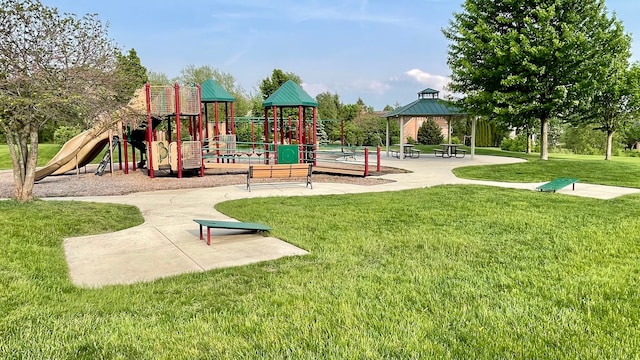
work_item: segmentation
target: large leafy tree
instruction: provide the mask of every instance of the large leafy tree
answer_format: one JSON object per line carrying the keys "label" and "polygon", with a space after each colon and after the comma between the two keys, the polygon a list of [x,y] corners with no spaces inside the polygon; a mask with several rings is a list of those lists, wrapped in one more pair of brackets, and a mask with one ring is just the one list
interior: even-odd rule
{"label": "large leafy tree", "polygon": [[175,81],[176,80],[171,80],[168,76],[168,75],[162,72],[156,72],[148,70],[146,74],[150,85],[155,86],[169,85]]}
{"label": "large leafy tree", "polygon": [[260,86],[259,86],[263,99],[266,99],[278,89],[282,85],[289,80],[291,80],[300,85],[302,84],[302,80],[299,76],[294,73],[290,72],[285,72],[279,69],[274,69],[271,76],[263,79],[260,83]]}
{"label": "large leafy tree", "polygon": [[557,117],[561,119],[574,115],[588,103],[595,84],[607,67],[607,55],[615,48],[607,44],[617,43],[619,23],[615,18],[609,18],[603,0],[507,0],[503,1],[483,0],[465,0],[462,11],[454,14],[448,28],[442,31],[450,43],[448,53],[448,63],[452,71],[450,90],[467,95],[459,102],[468,112],[501,120],[510,119],[511,124],[525,126],[535,119],[539,120],[541,157],[545,161],[548,157],[548,129],[550,119]]}
{"label": "large leafy tree", "polygon": [[[251,101],[245,90],[238,84],[235,78],[232,74],[223,72],[209,65],[199,66],[189,65],[182,69],[179,81],[180,81],[186,84],[201,84],[208,79],[213,79],[217,82],[235,98],[235,113],[242,116],[249,114],[251,107]],[[213,106],[213,104],[209,104],[209,106]]]}
{"label": "large leafy tree", "polygon": [[340,129],[340,122],[338,116],[340,110],[341,104],[338,94],[332,94],[328,92],[324,92],[316,95],[316,100],[318,103],[318,116],[322,121],[327,137],[327,141],[333,141],[339,139],[341,134]]}
{"label": "large leafy tree", "polygon": [[627,60],[631,54],[627,52],[618,54],[612,60],[606,79],[598,83],[597,90],[593,96],[592,105],[589,110],[589,117],[585,120],[595,125],[598,129],[606,134],[605,156],[605,160],[610,160],[612,155],[613,139],[615,133],[619,130],[623,129],[632,122],[634,113],[636,115],[640,107],[640,67],[636,64],[629,68]]}
{"label": "large leafy tree", "polygon": [[5,134],[13,164],[14,187],[14,197],[20,201],[32,200],[38,148],[38,130],[54,118],[65,119],[78,123],[83,120],[96,119],[97,115],[114,108],[117,98],[114,88],[117,83],[114,74],[118,50],[107,37],[106,27],[93,14],[79,18],[74,15],[62,15],[54,8],[47,7],[37,0],[0,0],[0,126]]}
{"label": "large leafy tree", "polygon": [[117,96],[118,101],[124,103],[128,102],[131,98],[136,90],[143,86],[148,81],[147,70],[142,64],[135,49],[130,49],[127,54],[118,53],[117,55],[116,74],[118,83],[116,87]]}
{"label": "large leafy tree", "polygon": [[[259,93],[261,94],[262,100],[265,100],[286,82],[290,79],[299,85],[302,85],[302,80],[299,76],[292,72],[285,72],[279,69],[274,69],[270,77],[265,78],[259,82]],[[259,116],[263,113],[262,102],[253,101],[253,106],[252,113]],[[285,116],[297,114],[297,109],[285,109],[284,112]]]}

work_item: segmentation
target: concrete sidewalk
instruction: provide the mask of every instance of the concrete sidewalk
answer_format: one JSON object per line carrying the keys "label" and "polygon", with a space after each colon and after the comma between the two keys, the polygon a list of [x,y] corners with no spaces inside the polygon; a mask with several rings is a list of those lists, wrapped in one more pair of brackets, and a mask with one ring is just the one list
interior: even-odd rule
{"label": "concrete sidewalk", "polygon": [[[371,186],[336,183],[314,183],[313,191],[301,183],[273,184],[260,184],[252,188],[252,192],[246,191],[244,184],[212,188],[171,190],[131,194],[122,196],[61,198],[56,200],[74,200],[126,204],[138,206],[146,221],[139,226],[114,233],[64,239],[64,247],[72,281],[79,286],[90,287],[141,282],[184,273],[205,271],[217,268],[242,265],[281,258],[285,256],[304,255],[306,251],[276,238],[230,230],[212,229],[212,245],[207,246],[205,241],[199,241],[199,227],[192,219],[233,220],[213,209],[216,203],[227,200],[253,197],[324,195],[402,190],[448,184],[477,184],[533,190],[542,183],[506,183],[468,180],[456,178],[451,171],[455,167],[474,165],[503,164],[524,161],[514,158],[483,156],[443,159],[427,155],[419,158],[401,160],[383,157],[382,165],[407,169],[412,173],[381,175],[396,182]],[[606,199],[632,193],[639,193],[640,189],[611,187],[578,183],[574,192],[568,188],[560,193]]]}

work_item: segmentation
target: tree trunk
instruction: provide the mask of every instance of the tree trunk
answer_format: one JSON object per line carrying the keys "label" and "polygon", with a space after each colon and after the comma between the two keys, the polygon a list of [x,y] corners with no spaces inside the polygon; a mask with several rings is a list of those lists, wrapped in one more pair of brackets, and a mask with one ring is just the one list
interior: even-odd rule
{"label": "tree trunk", "polygon": [[36,127],[31,127],[27,130],[19,132],[7,131],[6,136],[10,154],[12,158],[14,183],[14,199],[23,202],[34,200],[33,191],[38,150],[38,133]]}
{"label": "tree trunk", "polygon": [[528,128],[526,131],[526,154],[531,154],[532,142],[532,135]]}
{"label": "tree trunk", "polygon": [[606,147],[605,156],[605,160],[611,160],[612,154],[612,141],[614,133],[614,131],[608,130],[607,131]]}
{"label": "tree trunk", "polygon": [[549,126],[548,119],[549,118],[543,117],[540,118],[541,126],[540,149],[540,159],[543,160],[548,160],[548,130]]}

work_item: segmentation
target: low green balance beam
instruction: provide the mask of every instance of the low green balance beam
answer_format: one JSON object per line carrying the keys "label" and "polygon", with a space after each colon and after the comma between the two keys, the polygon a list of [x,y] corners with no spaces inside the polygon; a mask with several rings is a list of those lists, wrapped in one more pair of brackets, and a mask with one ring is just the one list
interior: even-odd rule
{"label": "low green balance beam", "polygon": [[194,219],[193,221],[199,224],[200,236],[200,240],[204,240],[203,235],[203,228],[206,227],[207,231],[207,245],[210,245],[211,241],[211,228],[232,229],[254,231],[254,232],[263,231],[268,231],[272,229],[272,228],[266,225],[257,223],[243,222],[224,221],[210,220],[204,220]]}
{"label": "low green balance beam", "polygon": [[543,192],[555,192],[564,188],[572,184],[572,189],[575,190],[575,183],[580,180],[576,178],[556,178],[549,182],[539,186],[535,188]]}

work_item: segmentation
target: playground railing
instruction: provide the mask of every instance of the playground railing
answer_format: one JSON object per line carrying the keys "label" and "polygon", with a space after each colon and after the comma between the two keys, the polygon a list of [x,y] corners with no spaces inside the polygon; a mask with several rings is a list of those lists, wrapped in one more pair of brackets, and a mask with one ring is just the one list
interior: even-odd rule
{"label": "playground railing", "polygon": [[329,172],[338,174],[342,172],[346,174],[360,174],[367,177],[372,171],[381,172],[380,157],[380,147],[372,149],[367,147],[343,146],[316,146],[312,144],[299,145],[295,144],[278,144],[259,142],[241,142],[233,140],[233,146],[228,143],[229,139],[222,136],[209,142],[205,141],[203,147],[203,157],[206,167],[239,167],[243,166],[247,167],[251,164],[278,164],[311,163],[314,167],[324,169]]}

